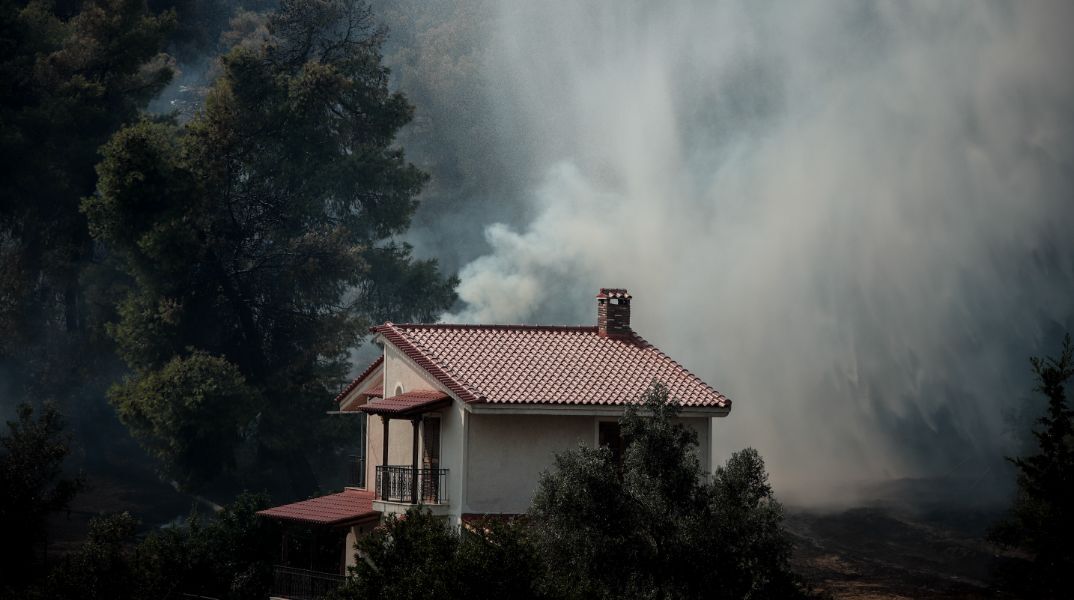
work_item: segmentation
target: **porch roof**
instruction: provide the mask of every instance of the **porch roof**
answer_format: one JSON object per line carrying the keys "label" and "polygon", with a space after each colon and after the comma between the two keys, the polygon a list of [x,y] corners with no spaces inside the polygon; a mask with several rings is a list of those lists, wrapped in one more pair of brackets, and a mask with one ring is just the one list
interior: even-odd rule
{"label": "porch roof", "polygon": [[391,397],[378,400],[372,400],[357,409],[368,414],[402,418],[414,416],[450,405],[451,401],[450,396],[442,392],[429,390],[415,390]]}
{"label": "porch roof", "polygon": [[259,516],[281,520],[328,526],[341,526],[380,518],[380,512],[372,509],[373,493],[367,491],[348,489],[342,492],[258,511]]}

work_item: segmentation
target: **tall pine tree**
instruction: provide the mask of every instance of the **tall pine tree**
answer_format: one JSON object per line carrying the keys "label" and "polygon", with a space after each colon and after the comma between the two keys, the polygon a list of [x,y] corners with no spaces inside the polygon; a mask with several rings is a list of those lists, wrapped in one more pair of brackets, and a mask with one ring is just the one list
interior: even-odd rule
{"label": "tall pine tree", "polygon": [[99,359],[108,355],[107,344],[98,327],[110,311],[107,278],[99,278],[89,286],[90,273],[97,269],[97,254],[79,206],[82,198],[94,192],[99,149],[121,126],[134,122],[149,100],[161,91],[173,75],[169,57],[161,53],[174,23],[173,14],[151,15],[143,0],[90,0],[58,3],[45,0],[0,0],[0,369],[13,397],[63,400],[66,393],[82,394],[106,368]]}
{"label": "tall pine tree", "polygon": [[412,108],[401,94],[391,92],[379,52],[385,33],[375,26],[368,6],[353,0],[285,0],[269,20],[267,42],[236,47],[222,59],[222,73],[211,89],[201,112],[186,125],[147,120],[120,131],[104,148],[98,191],[83,204],[94,237],[106,245],[133,282],[111,332],[133,374],[110,393],[122,419],[161,461],[167,472],[188,486],[266,486],[292,496],[306,496],[318,487],[313,465],[333,462],[326,456],[347,432],[324,415],[326,400],[346,372],[348,351],[358,345],[370,322],[386,319],[432,319],[454,301],[454,280],[441,276],[434,261],[418,261],[397,237],[407,229],[426,177],[392,144],[397,131],[411,119]]}

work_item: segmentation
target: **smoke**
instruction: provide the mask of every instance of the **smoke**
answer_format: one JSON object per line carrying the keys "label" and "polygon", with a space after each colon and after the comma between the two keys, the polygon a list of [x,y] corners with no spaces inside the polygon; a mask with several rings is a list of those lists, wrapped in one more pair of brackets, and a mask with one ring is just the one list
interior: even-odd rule
{"label": "smoke", "polygon": [[[720,457],[748,444],[762,450],[778,490],[795,501],[833,501],[859,484],[899,478],[962,477],[983,487],[1017,442],[1009,420],[1030,401],[1027,355],[1054,351],[1058,331],[1071,327],[1074,124],[1074,82],[1068,72],[1074,6],[1061,2],[826,3],[553,1],[536,3],[517,0],[495,5],[464,1],[429,27],[390,23],[409,53],[394,64],[401,86],[418,105],[420,131],[451,147],[454,159],[418,145],[416,154],[434,174],[434,192],[419,216],[414,241],[419,250],[452,256],[461,266],[461,309],[444,320],[478,322],[593,322],[598,286],[628,287],[634,295],[634,329],[736,401],[730,417],[716,422]],[[423,63],[464,56],[447,82],[420,76]],[[460,152],[477,165],[435,182]],[[446,86],[467,106],[434,98]],[[410,23],[422,23],[421,2],[405,11]],[[460,119],[471,125],[452,133],[446,126]]]}

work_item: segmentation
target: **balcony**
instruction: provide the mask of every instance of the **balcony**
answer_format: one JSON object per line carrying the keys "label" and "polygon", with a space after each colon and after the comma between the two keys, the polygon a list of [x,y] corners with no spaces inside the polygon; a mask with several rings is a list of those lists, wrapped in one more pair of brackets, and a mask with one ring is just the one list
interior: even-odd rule
{"label": "balcony", "polygon": [[274,569],[274,576],[272,592],[272,598],[277,598],[291,600],[319,600],[327,596],[342,585],[346,579],[343,575],[277,565]]}
{"label": "balcony", "polygon": [[448,469],[414,468],[410,466],[382,465],[376,467],[375,499],[384,502],[411,504],[443,505],[448,503],[448,494],[447,481]]}

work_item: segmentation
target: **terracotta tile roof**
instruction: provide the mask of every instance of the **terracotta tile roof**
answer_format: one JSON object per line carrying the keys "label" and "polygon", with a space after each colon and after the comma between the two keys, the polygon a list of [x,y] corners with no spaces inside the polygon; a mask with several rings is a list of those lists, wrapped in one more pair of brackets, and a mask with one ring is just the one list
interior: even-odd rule
{"label": "terracotta tile roof", "polygon": [[282,520],[300,522],[319,525],[334,526],[356,523],[361,521],[379,519],[381,513],[372,509],[373,492],[348,489],[343,492],[270,508],[257,512],[261,516]]}
{"label": "terracotta tile roof", "polygon": [[398,348],[464,402],[561,404],[568,405],[621,405],[637,401],[654,379],[668,385],[671,397],[678,399],[684,406],[730,408],[731,401],[659,350],[635,334],[602,338],[595,327],[420,324],[386,324],[371,329]]}
{"label": "terracotta tile roof", "polygon": [[418,414],[450,404],[450,396],[442,392],[425,390],[415,390],[398,395],[370,402],[361,406],[357,410],[370,414],[379,415],[404,416]]}
{"label": "terracotta tile roof", "polygon": [[334,400],[337,404],[343,401],[344,398],[352,391],[362,384],[366,378],[370,376],[383,362],[384,358],[382,354],[357,377],[340,392]]}

